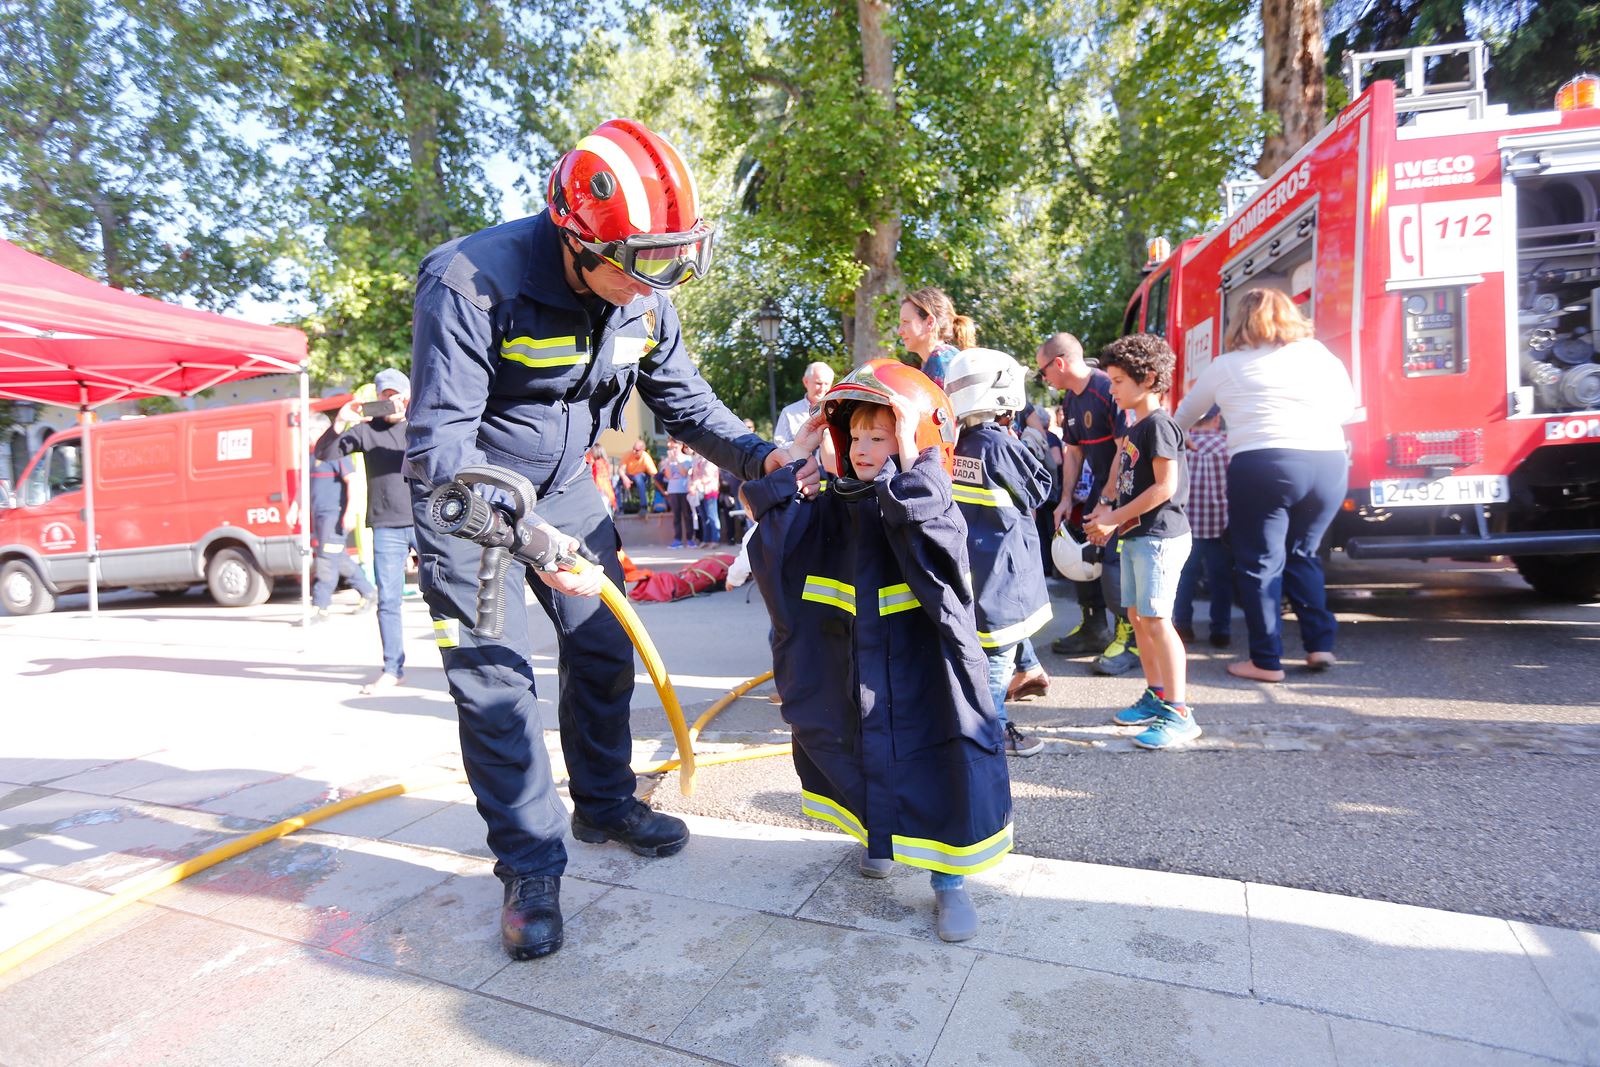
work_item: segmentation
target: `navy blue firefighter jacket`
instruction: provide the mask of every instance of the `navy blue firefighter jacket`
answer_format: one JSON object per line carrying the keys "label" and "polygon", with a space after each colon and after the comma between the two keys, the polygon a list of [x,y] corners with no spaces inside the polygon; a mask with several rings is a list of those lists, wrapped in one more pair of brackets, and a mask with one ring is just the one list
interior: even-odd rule
{"label": "navy blue firefighter jacket", "polygon": [[1004,649],[1037,632],[1051,617],[1050,601],[1042,571],[1039,536],[1033,515],[1046,499],[1052,479],[1046,467],[1011,433],[991,420],[964,427],[955,447],[953,495],[969,528],[968,544],[976,593],[978,638],[986,650]]}
{"label": "navy blue firefighter jacket", "polygon": [[773,619],[775,680],[792,733],[804,813],[835,824],[867,847],[869,855],[951,874],[972,874],[996,864],[1012,846],[1011,801],[1001,730],[988,688],[986,659],[977,641],[968,571],[966,529],[935,451],[930,448],[908,472],[898,473],[892,459],[874,482],[837,478],[816,501],[799,501],[793,464],[743,487],[758,525],[749,546],[751,567]]}
{"label": "navy blue firefighter jacket", "polygon": [[619,308],[576,296],[565,282],[558,229],[543,212],[447,242],[423,259],[417,285],[406,475],[429,486],[451,479],[463,466],[484,463],[509,468],[529,478],[541,496],[591,475],[584,453],[604,428],[622,429],[626,400],[636,387],[670,433],[721,466],[758,478],[772,446],[753,434],[716,398],[689,358],[674,307],[665,294],[653,293]]}

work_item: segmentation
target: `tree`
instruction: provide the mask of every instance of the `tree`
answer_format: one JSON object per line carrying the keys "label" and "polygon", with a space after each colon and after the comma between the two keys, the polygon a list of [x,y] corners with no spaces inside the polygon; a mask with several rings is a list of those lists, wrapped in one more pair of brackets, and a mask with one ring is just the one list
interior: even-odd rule
{"label": "tree", "polygon": [[836,311],[841,332],[857,362],[883,353],[887,322],[902,276],[920,279],[940,264],[970,260],[971,237],[987,230],[1004,192],[1029,167],[1039,148],[1047,63],[1030,11],[1017,3],[917,0],[787,0],[776,7],[739,0],[680,0],[709,54],[718,89],[714,107],[724,139],[743,142],[752,221],[767,254],[805,264],[812,285]]}
{"label": "tree", "polygon": [[271,165],[261,146],[244,136],[232,116],[252,76],[250,60],[238,47],[242,10],[229,0],[193,3],[182,0],[2,0],[0,16],[8,28],[0,47],[0,225],[14,241],[60,264],[123,288],[157,296],[188,297],[209,308],[229,308],[245,293],[268,298],[279,288],[271,267],[282,244],[281,197],[272,194]]}
{"label": "tree", "polygon": [[1144,0],[1106,0],[1096,4],[1056,7],[1047,24],[1056,71],[1050,105],[1056,127],[1042,181],[1033,188],[1032,203],[1044,202],[1042,223],[1020,213],[1015,227],[1024,233],[1045,229],[1049,240],[1012,244],[1013,275],[988,283],[996,291],[1038,294],[1031,301],[1042,312],[1023,328],[1033,345],[1057,330],[1073,331],[1091,349],[1119,336],[1124,306],[1138,280],[1148,238],[1162,234],[1177,243],[1221,220],[1220,182],[1239,175],[1260,144],[1267,127],[1247,54],[1233,42],[1250,14],[1245,0],[1201,5],[1170,5]]}
{"label": "tree", "polygon": [[315,310],[305,323],[312,335],[313,364],[320,376],[360,380],[386,365],[403,365],[409,357],[411,298],[417,265],[428,250],[447,239],[500,220],[483,164],[494,152],[508,153],[532,174],[544,174],[553,158],[548,139],[559,80],[583,73],[569,63],[580,39],[544,0],[423,2],[358,0],[258,0],[255,10],[259,57],[274,73],[257,104],[296,154],[291,163],[314,239],[297,249]]}
{"label": "tree", "polygon": [[1264,112],[1278,117],[1280,126],[1266,138],[1256,170],[1264,178],[1271,176],[1322,129],[1325,123],[1325,102],[1323,16],[1321,0],[1261,0],[1263,45],[1262,99]]}

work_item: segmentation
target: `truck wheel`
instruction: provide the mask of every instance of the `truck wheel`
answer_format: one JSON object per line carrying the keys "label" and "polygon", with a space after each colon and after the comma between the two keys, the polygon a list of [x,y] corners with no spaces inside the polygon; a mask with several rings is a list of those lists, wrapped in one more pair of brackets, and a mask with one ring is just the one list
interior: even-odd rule
{"label": "truck wheel", "polygon": [[1536,591],[1544,596],[1563,601],[1582,602],[1600,598],[1600,554],[1591,553],[1575,555],[1549,555],[1512,557],[1520,576]]}
{"label": "truck wheel", "polygon": [[207,564],[206,581],[210,594],[219,605],[226,607],[248,607],[262,604],[270,595],[271,587],[247,552],[236,548],[226,548],[217,552]]}
{"label": "truck wheel", "polygon": [[55,605],[54,597],[32,565],[22,560],[13,560],[0,567],[0,602],[9,614],[19,616],[52,612]]}

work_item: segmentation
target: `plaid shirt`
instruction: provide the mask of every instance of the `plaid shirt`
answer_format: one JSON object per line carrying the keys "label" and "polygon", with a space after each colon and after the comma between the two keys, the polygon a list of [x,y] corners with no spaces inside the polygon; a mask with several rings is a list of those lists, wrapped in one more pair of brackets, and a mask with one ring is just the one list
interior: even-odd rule
{"label": "plaid shirt", "polygon": [[1218,430],[1191,430],[1189,434],[1189,497],[1185,510],[1194,538],[1221,539],[1228,525],[1226,486],[1226,474],[1228,461],[1226,432]]}

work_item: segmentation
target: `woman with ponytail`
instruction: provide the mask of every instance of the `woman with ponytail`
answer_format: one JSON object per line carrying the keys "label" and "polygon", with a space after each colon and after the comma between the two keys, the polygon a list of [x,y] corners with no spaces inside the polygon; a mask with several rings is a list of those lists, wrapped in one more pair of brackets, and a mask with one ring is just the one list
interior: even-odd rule
{"label": "woman with ponytail", "polygon": [[938,287],[925,287],[908,294],[902,302],[897,332],[908,351],[918,357],[920,368],[943,389],[945,382],[945,373],[948,362],[959,351],[976,347],[976,329],[972,319],[956,313],[950,298]]}

